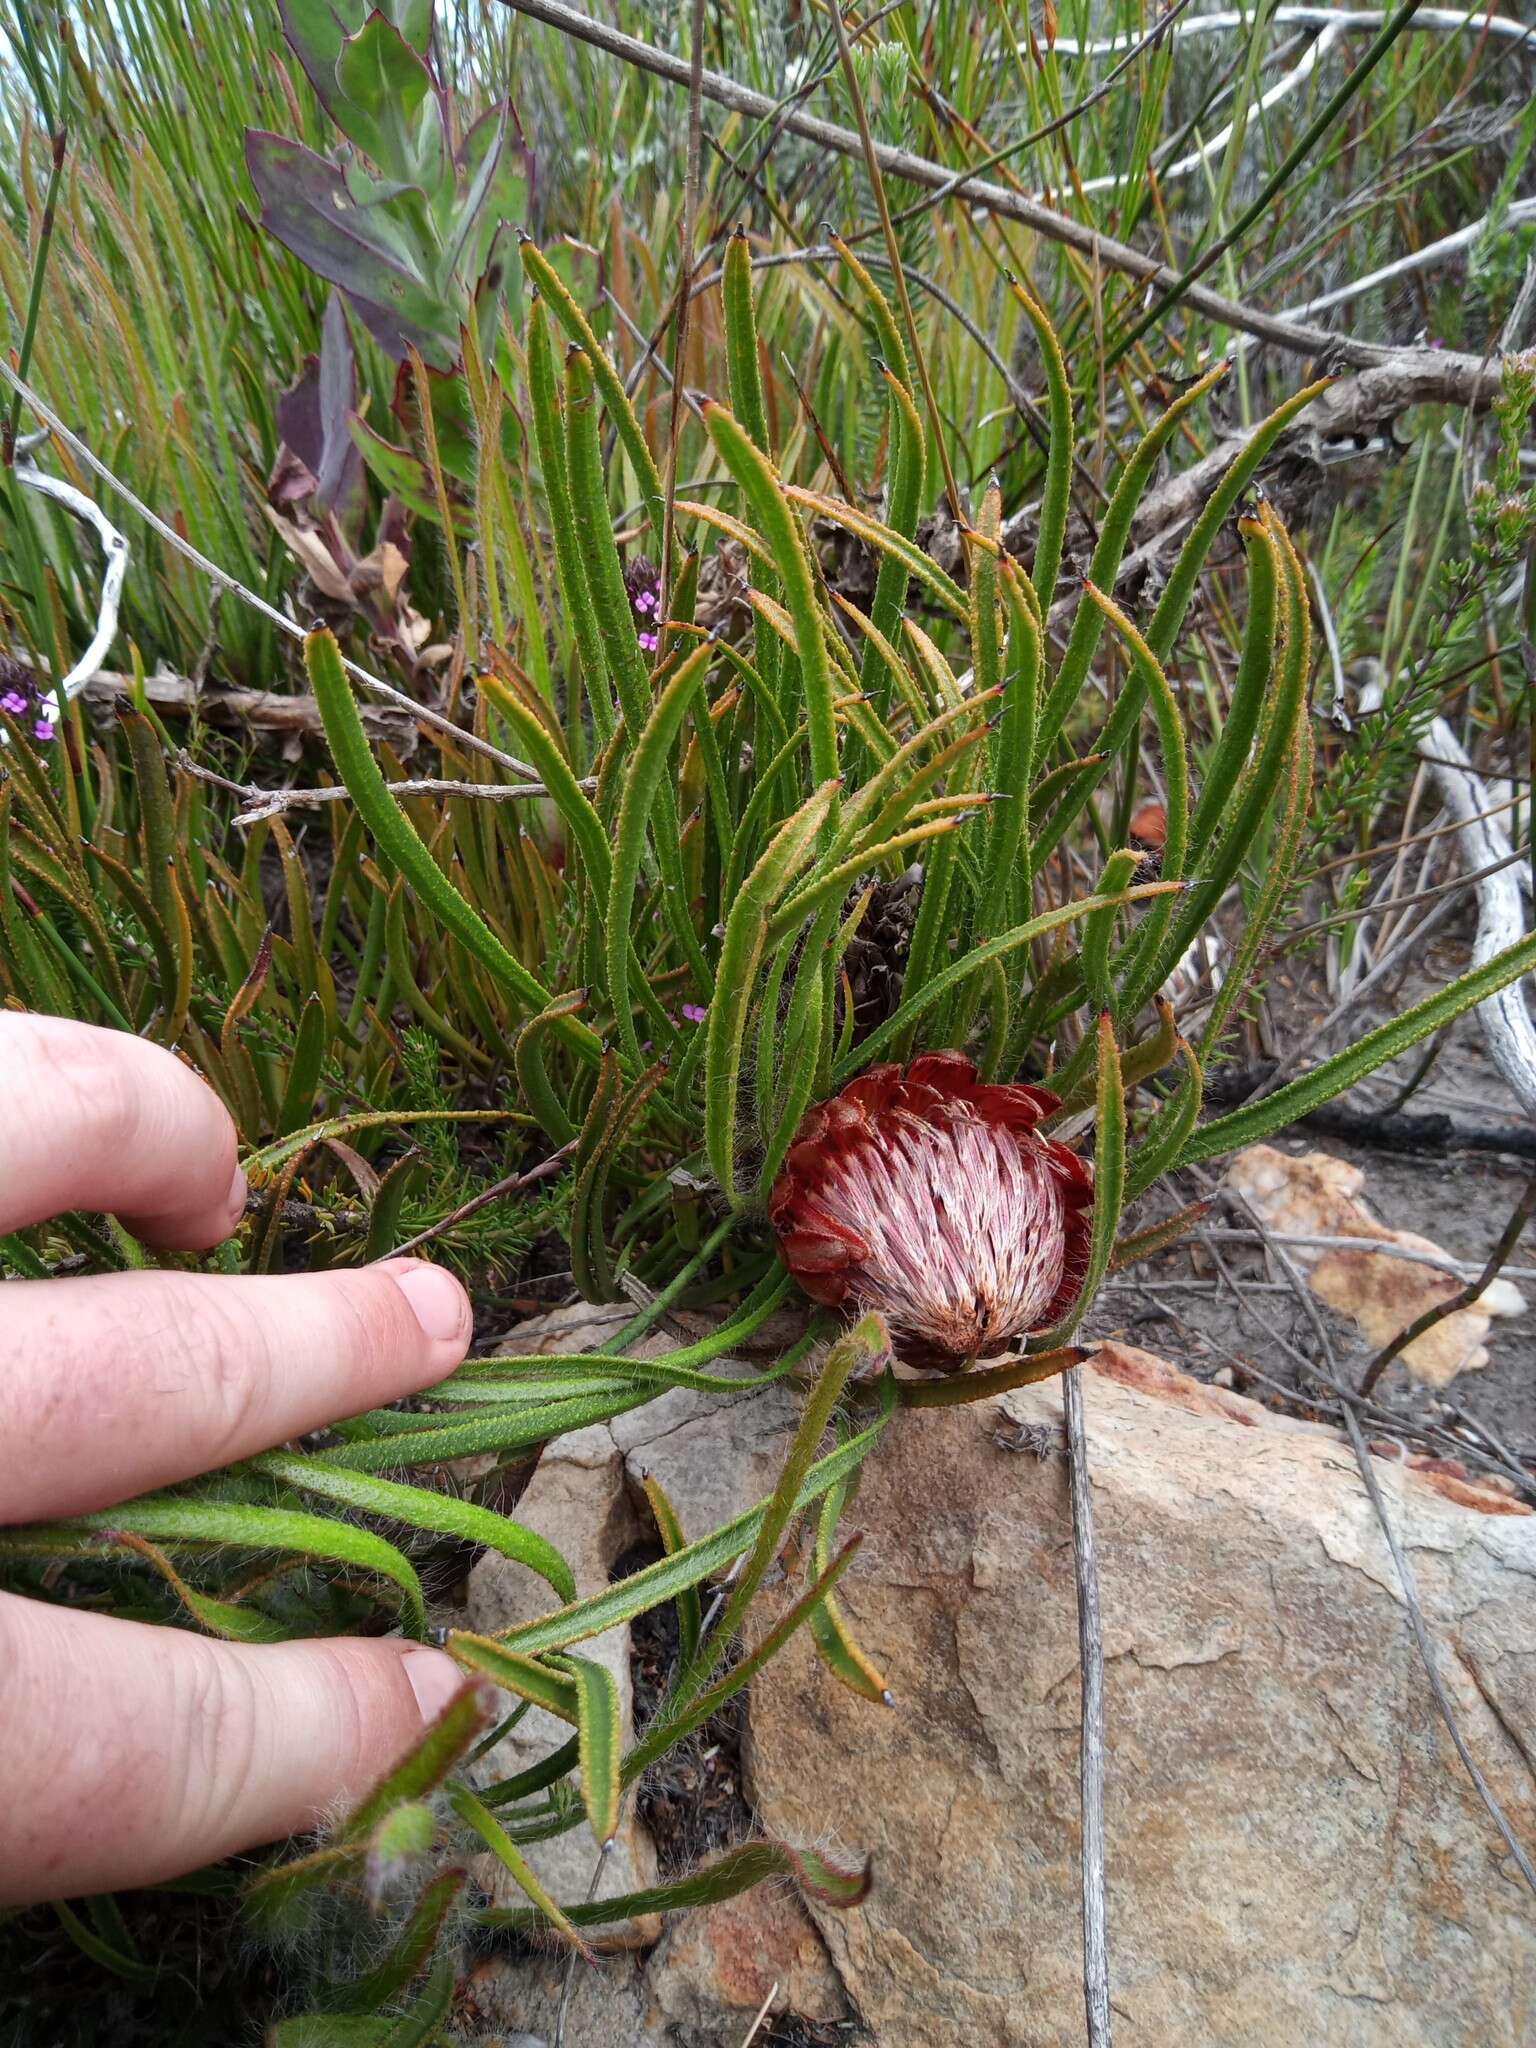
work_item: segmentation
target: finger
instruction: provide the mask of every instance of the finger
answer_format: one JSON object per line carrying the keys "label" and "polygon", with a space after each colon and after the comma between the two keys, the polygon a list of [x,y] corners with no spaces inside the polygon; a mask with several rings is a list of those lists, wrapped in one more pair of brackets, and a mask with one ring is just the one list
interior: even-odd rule
{"label": "finger", "polygon": [[41,1015],[0,1011],[0,1234],[79,1208],[116,1214],[135,1235],[170,1249],[202,1249],[229,1235],[243,1213],[246,1185],[236,1163],[236,1130],[227,1111],[207,1086],[167,1050],[125,1033]]}
{"label": "finger", "polygon": [[248,1277],[149,1272],[6,1283],[0,1328],[0,1523],[84,1512],[205,1471],[433,1385],[463,1360],[472,1330],[471,1306],[460,1283],[442,1268],[409,1259],[322,1274]]}
{"label": "finger", "polygon": [[381,1639],[349,1639],[251,1647],[0,1594],[0,1772],[6,1787],[6,1827],[0,1835],[0,1905],[80,1895],[169,1878],[230,1854],[307,1830],[357,1800],[415,1743],[463,1681],[444,1652]]}

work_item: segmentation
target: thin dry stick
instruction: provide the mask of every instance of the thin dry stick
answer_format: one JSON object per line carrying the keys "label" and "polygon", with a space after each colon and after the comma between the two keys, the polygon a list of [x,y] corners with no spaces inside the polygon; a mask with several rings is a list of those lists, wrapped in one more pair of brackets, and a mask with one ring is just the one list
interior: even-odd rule
{"label": "thin dry stick", "polygon": [[[1120,60],[1090,93],[1029,133],[991,151],[965,169],[954,174],[947,183],[893,216],[893,225],[899,226],[936,206],[967,182],[997,167],[1071,125],[1105,98],[1130,66],[1159,43],[1191,5],[1193,0],[1175,0],[1175,5],[1162,15],[1145,35],[1129,44]],[[876,231],[868,227],[846,237],[851,244],[862,241]]]}
{"label": "thin dry stick", "polygon": [[[1326,329],[1272,315],[1194,283],[1183,292],[1184,303],[1215,321],[1305,356],[1324,357],[1362,367],[1386,366],[1430,380],[1436,396],[1450,402],[1492,402],[1502,387],[1499,363],[1463,353],[1377,346]],[[1021,224],[1115,270],[1165,288],[1181,281],[1180,272],[1133,248],[1007,188],[969,175],[955,190],[966,202]],[[503,4],[656,76],[687,86],[690,66],[682,60],[556,0],[503,0]],[[758,120],[779,118],[784,128],[834,154],[860,159],[864,153],[857,133],[798,110],[784,111],[766,97],[719,74],[705,70],[700,85],[706,98]],[[876,142],[874,155],[882,171],[930,190],[950,186],[955,174],[945,166],[906,150]]]}
{"label": "thin dry stick", "polygon": [[[1480,884],[1525,860],[1525,852],[1509,850],[1501,857],[1471,872],[1404,896],[1389,896],[1325,916],[1288,934],[1288,942],[1292,943],[1340,925],[1380,915],[1384,909],[1397,912]],[[1403,847],[1412,842],[1404,840]]]}
{"label": "thin dry stick", "polygon": [[[197,762],[186,749],[180,749],[176,766],[190,776],[241,798],[243,808],[230,822],[237,827],[250,826],[296,807],[322,807],[328,803],[351,800],[351,793],[344,785],[269,789],[231,779]],[[547,793],[542,783],[481,783],[435,778],[394,780],[390,785],[392,796],[455,796],[492,802],[543,798]]]}
{"label": "thin dry stick", "polygon": [[[1276,1324],[1254,1307],[1249,1297],[1256,1293],[1284,1293],[1294,1296],[1294,1289],[1287,1281],[1257,1282],[1236,1276],[1222,1258],[1217,1241],[1223,1233],[1200,1230],[1199,1237],[1221,1276],[1214,1282],[1186,1284],[1226,1289],[1243,1318],[1251,1317],[1306,1376],[1318,1379],[1337,1398],[1331,1401],[1309,1392],[1303,1398],[1320,1414],[1335,1415],[1351,1401],[1361,1409],[1374,1430],[1400,1440],[1407,1438],[1445,1446],[1460,1456],[1472,1455],[1490,1468],[1498,1469],[1528,1494],[1536,1489],[1531,1472],[1501,1445],[1494,1456],[1443,1429],[1360,1398],[1335,1377],[1299,1350]],[[1245,1357],[1243,1374],[1294,1402],[1299,1390],[1273,1379]]]}
{"label": "thin dry stick", "polygon": [[779,1984],[777,1980],[772,1985],[741,2043],[741,2048],[750,2048],[779,1991]]}
{"label": "thin dry stick", "polygon": [[[1468,1281],[1484,1270],[1472,1263],[1366,1234],[1350,1235],[1299,1234],[1287,1231],[1272,1232],[1272,1241],[1303,1249],[1361,1251],[1433,1268]],[[1243,1228],[1213,1229],[1207,1227],[1201,1235],[1220,1241],[1247,1243],[1259,1241],[1255,1231]],[[1527,1266],[1514,1269],[1536,1279],[1536,1268]]]}
{"label": "thin dry stick", "polygon": [[[1414,29],[1510,38],[1519,41],[1531,41],[1536,31],[1512,17],[1497,14],[1489,7],[1471,9],[1422,7],[1414,19]],[[1268,11],[1265,25],[1349,29],[1358,31],[1379,28],[1389,18],[1385,10],[1306,4],[1281,4]],[[1175,32],[1176,41],[1223,32],[1251,33],[1254,17],[1250,11],[1221,11],[1199,14],[1180,24]],[[1128,30],[1085,44],[1070,36],[1059,36],[1053,46],[1056,57],[1108,57],[1122,51],[1135,30]]]}
{"label": "thin dry stick", "polygon": [[1103,1796],[1105,1759],[1104,1692],[1104,1659],[1080,1366],[1072,1366],[1062,1377],[1069,1458],[1081,1679],[1080,1788],[1082,1828],[1081,1874],[1083,1942],[1083,1982],[1090,2048],[1110,2048],[1112,2038],[1108,1983]]}
{"label": "thin dry stick", "polygon": [[1375,1355],[1361,1381],[1359,1391],[1362,1397],[1370,1397],[1388,1365],[1418,1338],[1450,1316],[1476,1303],[1500,1273],[1536,1210],[1536,1168],[1532,1170],[1523,1193],[1480,1274],[1466,1283],[1455,1295],[1431,1306],[1404,1328]]}
{"label": "thin dry stick", "polygon": [[1245,1105],[1263,1099],[1301,1068],[1302,1063],[1368,989],[1378,984],[1403,957],[1409,947],[1421,949],[1431,932],[1439,927],[1458,906],[1452,895],[1427,911],[1415,926],[1392,946],[1355,985],[1348,996],[1315,1027],[1304,1038],[1245,1099]]}
{"label": "thin dry stick", "polygon": [[506,1177],[459,1206],[448,1215],[404,1243],[380,1255],[381,1258],[398,1258],[411,1254],[424,1244],[466,1220],[492,1203],[549,1177],[580,1142],[579,1137],[572,1140],[533,1168]]}
{"label": "thin dry stick", "polygon": [[[217,565],[157,515],[103,463],[80,437],[74,434],[0,354],[0,377],[21,397],[37,419],[95,475],[119,495],[172,549],[194,564],[218,590],[226,590],[291,638],[303,641],[307,636],[303,627]],[[348,674],[367,689],[420,722],[451,736],[464,749],[485,755],[524,779],[537,779],[534,768],[417,701],[343,656],[342,665]]]}

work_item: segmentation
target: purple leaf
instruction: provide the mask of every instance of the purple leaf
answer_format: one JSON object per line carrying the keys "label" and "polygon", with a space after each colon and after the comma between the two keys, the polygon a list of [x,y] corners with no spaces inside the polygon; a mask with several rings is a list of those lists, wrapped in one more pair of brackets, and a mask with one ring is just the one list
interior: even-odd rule
{"label": "purple leaf", "polygon": [[318,376],[318,413],[323,437],[317,496],[322,508],[334,512],[344,531],[355,530],[363,510],[364,468],[349,427],[357,393],[354,356],[341,299],[333,293],[324,318]]}
{"label": "purple leaf", "polygon": [[339,171],[312,151],[265,131],[249,130],[246,139],[247,167],[261,203],[263,225],[307,267],[343,289],[374,336],[396,362],[404,359],[409,342],[436,368],[451,369],[458,360],[457,322],[451,339],[441,330],[447,312],[388,239],[387,213],[373,220],[374,207],[354,202]]}

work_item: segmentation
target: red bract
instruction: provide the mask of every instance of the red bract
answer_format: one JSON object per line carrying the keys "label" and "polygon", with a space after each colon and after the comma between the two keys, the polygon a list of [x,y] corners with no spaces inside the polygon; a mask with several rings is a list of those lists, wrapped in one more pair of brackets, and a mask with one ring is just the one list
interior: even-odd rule
{"label": "red bract", "polygon": [[1070,1146],[1041,1137],[1036,1126],[1059,1102],[1044,1088],[979,1082],[971,1061],[955,1053],[933,1053],[900,1067],[879,1065],[806,1113],[769,1200],[783,1261],[814,1301],[877,1310],[886,1318],[898,1353],[911,1364],[952,1372],[1000,1351],[1020,1335],[1050,1327],[1071,1309],[1081,1290],[1090,1254],[1092,1185],[1088,1169]]}

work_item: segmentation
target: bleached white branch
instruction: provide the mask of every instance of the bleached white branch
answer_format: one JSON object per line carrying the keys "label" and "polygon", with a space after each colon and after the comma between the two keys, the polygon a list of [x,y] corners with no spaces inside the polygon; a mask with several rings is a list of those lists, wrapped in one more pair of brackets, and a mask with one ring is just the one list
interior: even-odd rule
{"label": "bleached white branch", "polygon": [[[1341,31],[1330,28],[1314,40],[1291,69],[1254,104],[1249,117],[1268,111],[1302,84],[1340,39]],[[1192,153],[1160,169],[1157,176],[1164,183],[1183,177],[1200,168],[1226,148],[1235,130],[1235,122],[1221,129]],[[1082,181],[1084,194],[1117,189],[1133,175],[1128,169],[1105,174]]]}
{"label": "bleached white branch", "polygon": [[[1354,279],[1297,307],[1286,308],[1286,318],[1299,319],[1351,301],[1403,276],[1437,267],[1476,242],[1488,227],[1487,215],[1362,277]],[[1501,222],[1501,231],[1516,228],[1536,220],[1536,198],[1512,201]],[[1249,336],[1236,336],[1236,347],[1247,346]]]}
{"label": "bleached white branch", "polygon": [[[96,628],[86,651],[41,700],[40,711],[49,724],[57,724],[66,706],[96,674],[117,632],[121,598],[129,560],[128,540],[110,522],[97,504],[71,484],[42,472],[30,463],[17,463],[11,472],[16,482],[58,502],[95,529],[101,540],[106,562],[98,603]],[[0,747],[6,744],[9,736],[0,728]]]}
{"label": "bleached white branch", "polygon": [[[1488,816],[1493,801],[1449,723],[1441,716],[1429,726],[1421,753],[1449,811],[1455,816],[1463,856],[1473,869],[1483,871],[1477,881],[1478,921],[1471,959],[1477,968],[1526,936],[1522,890],[1514,869],[1512,843],[1496,819]],[[1480,1004],[1477,1012],[1493,1059],[1528,1115],[1536,1115],[1536,1034],[1520,979]]]}
{"label": "bleached white branch", "polygon": [[[1413,30],[1446,33],[1467,32],[1536,43],[1536,27],[1506,16],[1484,13],[1478,9],[1420,8],[1408,26]],[[1281,4],[1267,16],[1271,27],[1315,27],[1340,31],[1372,31],[1381,28],[1390,17],[1387,10],[1338,8],[1319,5]],[[1210,34],[1252,30],[1252,14],[1225,10],[1180,18],[1167,32],[1175,42]],[[1105,38],[1084,42],[1063,35],[1053,45],[1056,56],[1090,58],[1122,55],[1144,37],[1143,31],[1130,29]]]}

